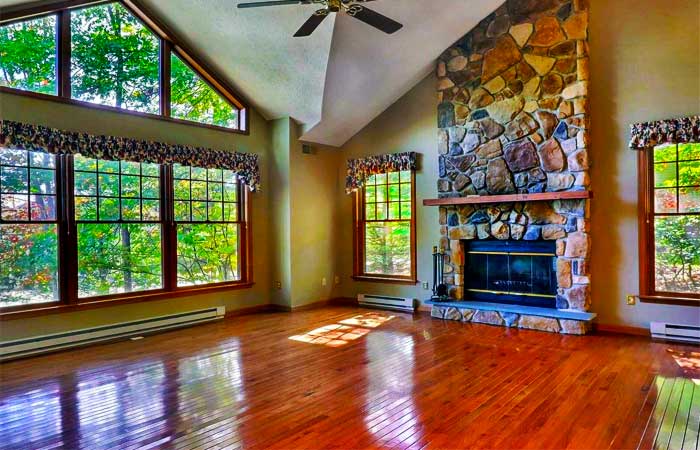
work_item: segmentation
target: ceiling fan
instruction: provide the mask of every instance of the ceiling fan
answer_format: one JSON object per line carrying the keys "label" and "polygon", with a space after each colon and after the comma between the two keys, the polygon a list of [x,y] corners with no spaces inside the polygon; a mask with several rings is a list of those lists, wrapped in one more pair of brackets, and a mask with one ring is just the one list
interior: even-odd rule
{"label": "ceiling fan", "polygon": [[306,5],[315,4],[324,5],[325,7],[316,11],[301,27],[294,35],[294,37],[303,37],[310,36],[329,14],[343,11],[348,15],[380,30],[388,34],[393,34],[403,27],[403,25],[387,17],[360,4],[375,0],[270,0],[268,1],[263,1],[243,3],[238,4],[238,8],[248,8],[274,6],[289,5]]}

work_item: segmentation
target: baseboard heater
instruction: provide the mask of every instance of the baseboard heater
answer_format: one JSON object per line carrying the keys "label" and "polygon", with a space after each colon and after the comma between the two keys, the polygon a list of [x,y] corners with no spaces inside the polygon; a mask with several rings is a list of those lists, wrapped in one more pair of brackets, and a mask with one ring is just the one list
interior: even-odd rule
{"label": "baseboard heater", "polygon": [[650,329],[652,338],[663,339],[675,341],[695,343],[700,344],[700,326],[688,325],[672,324],[660,322],[650,322]]}
{"label": "baseboard heater", "polygon": [[225,306],[205,309],[109,325],[23,339],[10,341],[0,342],[0,362],[18,358],[101,342],[130,337],[209,322],[223,318],[225,314]]}
{"label": "baseboard heater", "polygon": [[415,300],[410,298],[393,297],[389,296],[358,294],[358,303],[363,306],[378,308],[395,310],[412,313],[415,311]]}

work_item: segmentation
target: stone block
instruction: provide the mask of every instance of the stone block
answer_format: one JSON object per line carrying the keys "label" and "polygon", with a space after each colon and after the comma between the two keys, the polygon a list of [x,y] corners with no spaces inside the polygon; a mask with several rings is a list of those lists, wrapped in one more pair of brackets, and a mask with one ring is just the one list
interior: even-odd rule
{"label": "stone block", "polygon": [[532,116],[522,111],[517,117],[507,124],[505,134],[508,139],[512,141],[531,135],[534,132],[538,130],[539,126]]}
{"label": "stone block", "polygon": [[563,152],[557,140],[555,139],[550,139],[542,145],[538,151],[543,169],[548,172],[563,171],[565,161]]}
{"label": "stone block", "polygon": [[508,166],[512,172],[520,172],[535,167],[539,165],[539,161],[534,144],[528,139],[522,139],[518,141],[508,143],[504,149],[504,156]]}
{"label": "stone block", "polygon": [[515,97],[506,99],[490,104],[486,109],[490,117],[500,124],[505,125],[515,118],[522,110],[525,103],[522,96]]}
{"label": "stone block", "polygon": [[588,154],[587,150],[583,149],[575,152],[568,157],[568,162],[569,170],[576,172],[584,171],[589,168]]}
{"label": "stone block", "polygon": [[489,141],[477,148],[475,153],[478,158],[485,159],[492,159],[502,155],[503,154],[502,147],[500,140],[496,139],[496,140]]}
{"label": "stone block", "polygon": [[564,89],[562,93],[562,97],[567,100],[587,95],[587,81],[579,81],[568,86]]}
{"label": "stone block", "polygon": [[587,311],[589,307],[590,303],[590,289],[588,285],[576,285],[570,289],[566,293],[566,297],[571,309],[583,311]]}
{"label": "stone block", "polygon": [[497,221],[492,225],[491,229],[491,233],[493,237],[499,240],[508,240],[510,237],[510,229],[508,225],[501,221]]}
{"label": "stone block", "polygon": [[452,320],[461,321],[462,317],[461,313],[459,309],[455,307],[447,307],[444,315],[444,319],[448,320]]}
{"label": "stone block", "polygon": [[464,56],[460,55],[452,58],[447,64],[447,71],[452,72],[456,72],[464,70],[469,62],[468,58]]}
{"label": "stone block", "polygon": [[575,232],[568,235],[566,251],[565,256],[568,258],[584,258],[588,256],[589,242],[589,237],[587,233]]}
{"label": "stone block", "polygon": [[482,75],[482,81],[487,82],[521,60],[522,56],[516,42],[508,34],[498,39],[494,48],[486,52],[483,60]]}
{"label": "stone block", "polygon": [[539,47],[551,47],[560,43],[566,39],[557,19],[557,18],[550,16],[545,16],[540,18],[536,21],[534,34],[528,39],[528,45]]}
{"label": "stone block", "polygon": [[489,160],[486,175],[486,186],[489,192],[495,194],[504,194],[513,193],[515,189],[511,173],[503,158]]}
{"label": "stone block", "polygon": [[588,35],[588,14],[586,11],[582,11],[571,16],[564,22],[563,27],[567,37],[572,40],[586,40]]}
{"label": "stone block", "polygon": [[463,266],[465,261],[464,252],[463,246],[460,240],[450,240],[449,245],[449,249],[451,253],[451,259],[452,263],[459,267]]}
{"label": "stone block", "polygon": [[556,248],[555,252],[557,256],[564,256],[566,247],[566,239],[558,239],[556,243]]}
{"label": "stone block", "polygon": [[438,153],[442,155],[448,154],[449,150],[449,136],[447,130],[441,129],[438,132]]}
{"label": "stone block", "polygon": [[564,229],[561,225],[546,225],[542,227],[542,239],[547,240],[555,240],[563,238],[567,235]]}
{"label": "stone block", "polygon": [[532,329],[541,331],[554,332],[559,332],[561,329],[559,322],[554,318],[536,316],[526,315],[521,315],[518,324],[518,328]]}
{"label": "stone block", "polygon": [[541,76],[545,75],[550,72],[554,65],[557,59],[546,56],[542,56],[533,54],[525,54],[524,57],[525,61]]}
{"label": "stone block", "polygon": [[502,312],[501,315],[503,319],[505,326],[510,327],[517,327],[517,323],[519,319],[520,315],[515,313],[512,313]]}
{"label": "stone block", "polygon": [[575,181],[574,176],[570,174],[552,173],[547,173],[547,189],[550,191],[561,191],[566,190],[572,187]]}
{"label": "stone block", "polygon": [[490,231],[491,227],[490,223],[483,223],[476,225],[477,234],[478,238],[482,240],[487,239],[491,237]]}
{"label": "stone block", "polygon": [[560,332],[564,334],[577,335],[584,335],[588,332],[590,327],[589,323],[585,321],[581,321],[564,319],[559,319],[559,323],[561,328]]}
{"label": "stone block", "polygon": [[528,226],[525,233],[523,237],[523,240],[530,241],[535,241],[540,239],[541,233],[541,227],[539,226],[535,226],[532,225]]}
{"label": "stone block", "polygon": [[462,316],[462,320],[463,322],[467,322],[471,321],[476,311],[472,309],[464,308],[460,308],[460,312]]}
{"label": "stone block", "polygon": [[527,42],[533,32],[534,26],[530,23],[524,23],[520,24],[511,26],[509,32],[519,47],[523,47]]}
{"label": "stone block", "polygon": [[510,226],[510,230],[511,238],[514,240],[521,240],[523,237],[525,233],[525,226],[518,224],[511,224]]}
{"label": "stone block", "polygon": [[559,288],[570,288],[572,285],[572,276],[571,261],[567,260],[563,258],[557,258],[557,280]]}
{"label": "stone block", "polygon": [[560,214],[556,213],[552,206],[552,204],[548,202],[529,202],[525,204],[523,213],[529,218],[529,222],[534,225],[553,224],[563,224],[566,222],[566,218]]}
{"label": "stone block", "polygon": [[440,306],[432,305],[431,310],[431,316],[435,318],[444,319],[445,317],[446,308]]}
{"label": "stone block", "polygon": [[504,323],[503,319],[498,312],[494,311],[487,311],[479,310],[473,315],[472,322],[488,324],[497,325],[503,325]]}

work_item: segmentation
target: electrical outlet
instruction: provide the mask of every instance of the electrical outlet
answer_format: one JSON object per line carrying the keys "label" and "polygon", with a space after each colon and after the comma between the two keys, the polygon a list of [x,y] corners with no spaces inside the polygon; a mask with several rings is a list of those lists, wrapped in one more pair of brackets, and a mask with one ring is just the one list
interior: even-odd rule
{"label": "electrical outlet", "polygon": [[423,281],[422,286],[424,290],[429,290],[430,288],[429,289],[429,284],[428,282],[424,282]]}
{"label": "electrical outlet", "polygon": [[339,276],[335,276],[334,281],[335,284],[338,285],[340,284],[340,278]]}
{"label": "electrical outlet", "polygon": [[327,280],[324,276],[322,279],[322,286],[325,286],[323,287],[327,286]]}
{"label": "electrical outlet", "polygon": [[627,305],[635,305],[636,303],[636,296],[634,295],[627,295],[626,297],[626,301]]}
{"label": "electrical outlet", "polygon": [[283,289],[282,288],[282,286],[281,282],[277,281],[275,284],[276,288],[279,290]]}

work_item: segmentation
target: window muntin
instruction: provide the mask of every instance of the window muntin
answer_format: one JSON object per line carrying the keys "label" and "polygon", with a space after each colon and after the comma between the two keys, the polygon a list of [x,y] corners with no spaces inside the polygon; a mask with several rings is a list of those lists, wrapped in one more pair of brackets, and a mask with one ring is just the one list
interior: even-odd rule
{"label": "window muntin", "polygon": [[357,253],[361,260],[358,275],[391,278],[414,278],[413,244],[414,240],[413,209],[413,176],[411,171],[401,171],[374,175],[369,177],[363,189],[359,192],[361,202],[359,230],[360,234],[358,241],[362,248]]}
{"label": "window muntin", "polygon": [[23,90],[52,95],[56,95],[56,15],[51,15],[29,20],[0,26],[0,85]]}
{"label": "window muntin", "polygon": [[171,53],[171,117],[230,128],[238,128],[238,110],[235,108],[174,53]]}
{"label": "window muntin", "polygon": [[77,225],[78,249],[78,283],[79,297],[88,297],[158,289],[163,288],[160,199],[160,166],[156,164],[90,159],[75,154],[74,163],[75,218]]}
{"label": "window muntin", "polygon": [[157,114],[159,110],[159,39],[123,6],[117,2],[74,10],[71,13],[71,89],[73,98],[84,101],[136,111]]}
{"label": "window muntin", "polygon": [[657,147],[653,150],[653,201],[652,205],[653,249],[653,289],[655,293],[666,293],[700,295],[700,144],[676,144]]}
{"label": "window muntin", "polygon": [[59,297],[58,280],[58,235],[56,173],[56,157],[50,154],[9,148],[0,148],[0,307],[25,305],[58,301]]}
{"label": "window muntin", "polygon": [[224,282],[237,281],[241,279],[240,261],[241,247],[241,184],[233,171],[192,167],[175,164],[173,168],[174,206],[174,217],[177,225],[177,245],[178,287]]}

